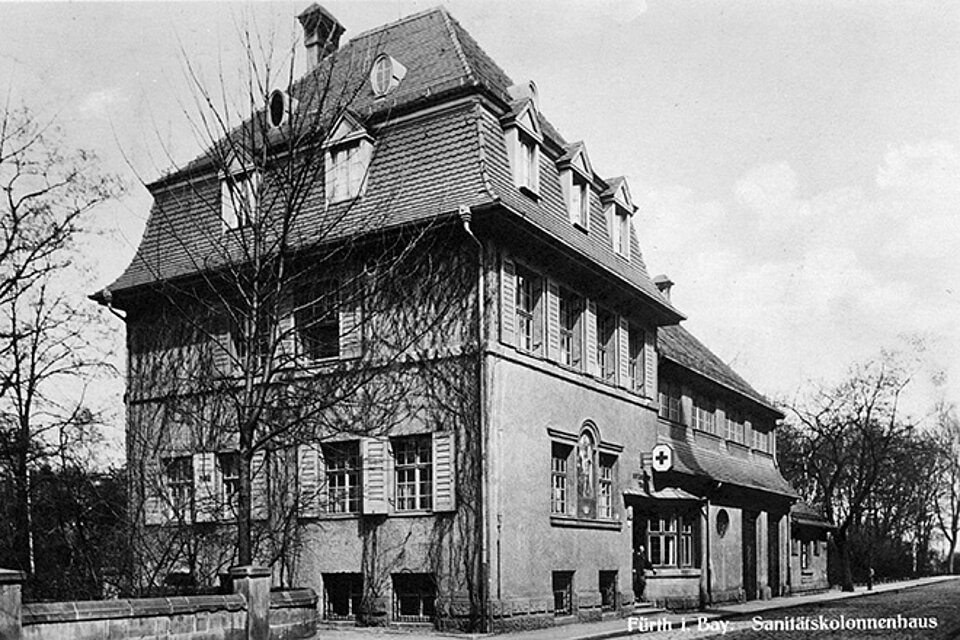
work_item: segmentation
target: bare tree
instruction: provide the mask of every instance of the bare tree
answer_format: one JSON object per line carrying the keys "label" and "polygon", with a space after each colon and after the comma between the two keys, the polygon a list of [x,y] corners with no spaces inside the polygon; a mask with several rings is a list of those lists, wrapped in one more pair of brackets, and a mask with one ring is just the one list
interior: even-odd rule
{"label": "bare tree", "polygon": [[938,406],[936,434],[939,446],[939,475],[941,483],[936,512],[937,523],[948,543],[947,572],[953,574],[955,570],[955,558],[960,528],[960,421],[957,417],[956,408],[951,405]]}
{"label": "bare tree", "polygon": [[[473,458],[479,446],[467,425],[475,422],[478,409],[476,382],[479,348],[477,272],[480,256],[455,211],[404,222],[394,207],[396,191],[380,190],[375,202],[362,197],[377,158],[394,152],[403,142],[386,132],[384,115],[357,103],[378,47],[375,40],[323,60],[301,80],[293,81],[292,65],[276,74],[256,37],[245,32],[247,87],[240,107],[223,103],[220,89],[209,89],[187,63],[199,113],[188,120],[209,150],[201,159],[148,186],[155,198],[152,221],[165,240],[165,253],[154,258],[141,246],[140,265],[150,273],[151,286],[125,299],[131,353],[128,449],[137,485],[131,493],[145,523],[159,510],[176,526],[142,529],[141,564],[155,569],[143,582],[157,582],[163,566],[181,566],[197,580],[209,579],[231,563],[269,562],[288,576],[300,553],[298,518],[347,506],[361,497],[308,471],[310,448],[334,447],[347,436],[384,440],[395,426],[414,423],[457,436],[463,446],[450,453],[465,472],[455,478],[457,495],[469,495],[479,483],[479,467]],[[480,548],[449,545],[449,537],[479,527],[479,501],[463,501],[436,531],[434,560],[457,564],[465,579],[478,581]],[[376,609],[380,585],[403,551],[376,545],[383,517],[363,514],[366,602]],[[214,469],[230,482],[209,490],[199,467]],[[176,488],[186,476],[201,477],[196,494]]]}
{"label": "bare tree", "polygon": [[33,565],[30,474],[41,462],[61,457],[83,436],[92,416],[83,399],[84,375],[100,365],[100,358],[88,349],[89,314],[73,305],[63,280],[71,271],[74,245],[91,208],[118,193],[118,181],[100,172],[94,155],[84,150],[69,151],[60,132],[53,124],[43,122],[26,109],[13,109],[8,106],[0,115],[0,279],[0,463],[6,467],[15,489],[11,517],[15,523],[13,544],[17,566],[31,572]]}
{"label": "bare tree", "polygon": [[885,353],[881,358],[852,367],[845,380],[835,386],[815,388],[807,397],[789,407],[794,419],[795,432],[793,456],[804,480],[813,491],[811,497],[815,503],[822,505],[828,518],[837,525],[834,538],[842,563],[842,588],[849,591],[853,589],[849,539],[852,530],[858,527],[867,511],[868,499],[872,496],[878,481],[889,470],[897,442],[910,428],[899,415],[899,399],[910,378],[905,367],[894,355]]}

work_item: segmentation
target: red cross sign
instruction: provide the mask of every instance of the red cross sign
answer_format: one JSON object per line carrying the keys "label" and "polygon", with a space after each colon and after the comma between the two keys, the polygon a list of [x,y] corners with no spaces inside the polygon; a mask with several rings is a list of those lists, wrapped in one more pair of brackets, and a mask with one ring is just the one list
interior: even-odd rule
{"label": "red cross sign", "polygon": [[665,444],[657,444],[652,451],[652,467],[655,472],[664,472],[668,471],[672,468],[673,460],[673,453],[671,447]]}

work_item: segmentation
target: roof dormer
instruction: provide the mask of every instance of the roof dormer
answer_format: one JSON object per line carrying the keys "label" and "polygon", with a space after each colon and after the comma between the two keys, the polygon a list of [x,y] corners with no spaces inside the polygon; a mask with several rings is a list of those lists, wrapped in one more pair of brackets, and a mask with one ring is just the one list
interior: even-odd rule
{"label": "roof dormer", "polygon": [[530,96],[515,102],[512,109],[502,120],[508,156],[515,184],[521,191],[534,198],[539,198],[540,150],[543,143],[543,137],[535,102]]}
{"label": "roof dormer", "polygon": [[358,117],[350,112],[346,112],[336,122],[323,145],[325,165],[325,191],[328,204],[348,200],[360,196],[366,188],[366,180],[373,154],[373,139]]}
{"label": "roof dormer", "polygon": [[630,254],[632,218],[637,209],[632,200],[626,179],[622,176],[607,180],[608,188],[602,192],[600,197],[612,242],[612,247],[617,254],[629,260]]}
{"label": "roof dormer", "polygon": [[585,146],[582,142],[576,142],[566,147],[565,152],[557,162],[563,194],[570,222],[584,231],[589,231],[590,209],[593,179],[593,170]]}

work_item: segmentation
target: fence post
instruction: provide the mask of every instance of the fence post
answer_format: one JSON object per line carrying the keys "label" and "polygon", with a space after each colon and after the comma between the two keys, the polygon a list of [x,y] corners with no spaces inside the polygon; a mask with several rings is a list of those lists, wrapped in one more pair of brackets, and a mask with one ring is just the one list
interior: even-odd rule
{"label": "fence post", "polygon": [[21,586],[25,579],[25,574],[19,571],[0,569],[0,637],[4,640],[22,640]]}
{"label": "fence post", "polygon": [[232,580],[234,593],[242,595],[245,599],[247,607],[246,626],[246,640],[268,640],[270,631],[269,620],[271,572],[269,568],[248,565],[229,568],[229,574]]}

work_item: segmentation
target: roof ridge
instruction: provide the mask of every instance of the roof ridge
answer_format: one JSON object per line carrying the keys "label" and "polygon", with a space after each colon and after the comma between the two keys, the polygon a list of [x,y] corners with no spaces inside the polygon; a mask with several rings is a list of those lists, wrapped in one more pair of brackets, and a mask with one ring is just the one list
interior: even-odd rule
{"label": "roof ridge", "polygon": [[402,24],[422,18],[434,13],[440,13],[448,16],[446,8],[441,5],[438,5],[433,7],[402,17],[392,22],[377,26],[362,32],[350,38],[346,44],[351,44],[363,38],[366,38],[379,32],[391,29]]}
{"label": "roof ridge", "polygon": [[465,72],[473,85],[477,85],[478,81],[466,56],[459,38],[451,22],[454,20],[450,14],[445,8],[441,6],[441,13],[443,17],[445,25],[452,41],[459,60],[463,64]]}

